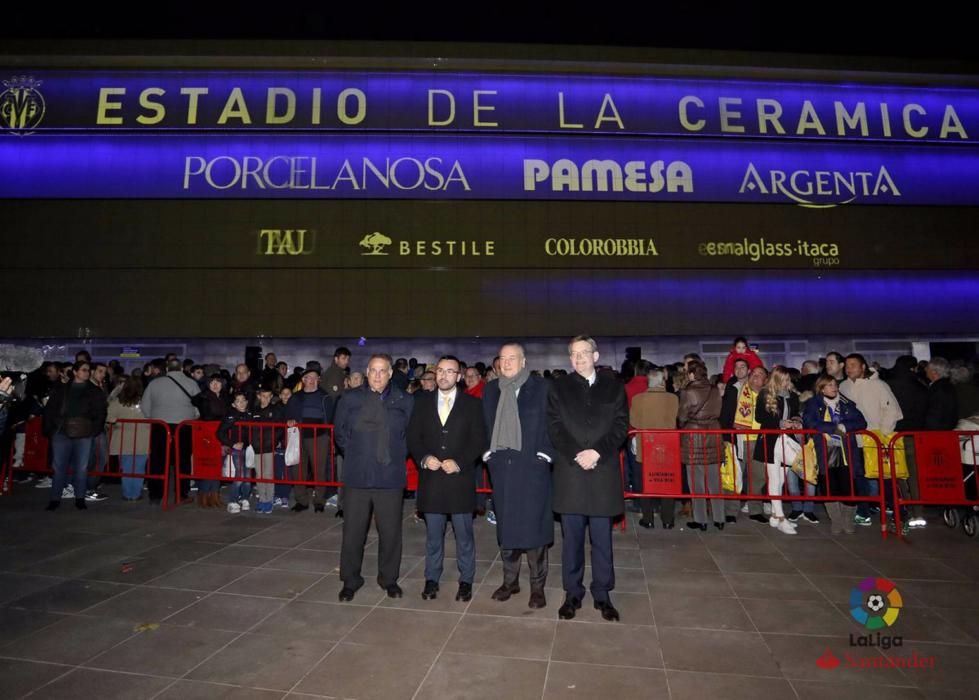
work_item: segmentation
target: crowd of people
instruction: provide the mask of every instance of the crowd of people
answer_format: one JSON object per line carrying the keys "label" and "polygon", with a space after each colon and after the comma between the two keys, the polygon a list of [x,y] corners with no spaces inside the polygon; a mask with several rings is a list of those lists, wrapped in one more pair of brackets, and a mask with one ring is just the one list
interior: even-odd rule
{"label": "crowd of people", "polygon": [[[872,524],[879,481],[864,462],[863,430],[885,438],[896,431],[951,430],[979,422],[979,394],[972,366],[935,357],[924,363],[904,355],[889,369],[869,365],[862,355],[831,353],[800,368],[768,367],[743,337],[736,339],[719,375],[712,375],[696,352],[664,367],[639,358],[616,369],[602,365],[595,340],[579,335],[568,345],[570,369],[530,370],[521,343],[506,343],[491,363],[467,363],[448,355],[432,364],[375,353],[362,373],[352,368],[350,349],[338,347],[326,369],[316,360],[291,370],[271,352],[260,369],[241,363],[231,372],[169,355],[126,374],[118,363],[95,363],[82,351],[71,364],[48,362],[28,377],[21,400],[11,400],[9,381],[0,386],[0,407],[19,420],[40,415],[50,443],[52,475],[36,485],[50,490],[49,511],[73,497],[77,509],[106,498],[96,473],[118,463],[123,500],[160,502],[167,449],[188,474],[192,463],[190,431],[176,428],[186,420],[213,421],[229,468],[220,479],[179,479],[181,497],[204,507],[223,507],[230,513],[335,509],[343,524],[340,600],[351,600],[364,582],[360,570],[369,524],[375,522],[379,537],[378,584],[392,596],[400,596],[401,525],[408,456],[419,466],[416,509],[428,532],[423,599],[438,596],[447,525],[453,524],[459,572],[458,600],[471,598],[474,571],[473,518],[484,515],[496,528],[505,578],[492,597],[502,602],[519,592],[520,561],[526,556],[530,572],[530,608],[542,607],[556,515],[562,531],[563,620],[573,618],[582,601],[586,529],[591,540],[592,599],[607,620],[619,619],[608,593],[614,588],[611,525],[627,508],[641,512],[641,526],[673,528],[678,510],[694,532],[736,524],[742,515],[792,536],[800,523],[820,524],[814,497],[820,495],[834,535]],[[681,429],[682,490],[672,498],[643,497],[643,436],[627,439],[630,430]],[[809,441],[816,443],[814,477],[793,469],[785,454],[793,441],[798,452]],[[899,481],[904,497],[918,498],[913,442],[906,441],[907,476]],[[312,485],[277,483],[283,481],[343,481],[342,491]],[[924,511],[916,505],[906,521],[909,527],[925,527]],[[286,460],[290,431],[300,443],[298,459]],[[487,479],[493,488],[491,501],[476,490]],[[627,465],[623,479],[619,458],[624,446]],[[778,438],[751,431],[782,431]]]}

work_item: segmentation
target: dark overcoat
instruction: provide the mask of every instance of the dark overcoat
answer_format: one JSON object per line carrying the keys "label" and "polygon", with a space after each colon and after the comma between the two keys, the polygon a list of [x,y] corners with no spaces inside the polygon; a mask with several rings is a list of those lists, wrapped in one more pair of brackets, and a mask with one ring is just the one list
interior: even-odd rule
{"label": "dark overcoat", "polygon": [[[598,373],[592,385],[576,371],[555,380],[548,401],[548,422],[550,437],[556,451],[554,463],[554,510],[558,513],[613,517],[624,513],[623,486],[619,454],[628,432],[629,411],[624,387],[615,377],[605,373]],[[594,470],[585,470],[575,462],[576,455],[587,448],[599,452],[599,461]]]}
{"label": "dark overcoat", "polygon": [[[451,411],[443,427],[438,414],[439,391],[417,392],[407,435],[409,452],[418,466],[419,476],[416,506],[421,513],[472,513],[476,507],[476,466],[487,446],[484,420],[480,401],[457,389]],[[449,475],[442,470],[434,471],[424,468],[423,461],[426,456],[433,456],[440,460],[453,459],[462,471]]]}
{"label": "dark overcoat", "polygon": [[[497,518],[497,538],[501,549],[531,549],[553,544],[554,520],[552,505],[551,463],[538,455],[543,454],[553,460],[554,451],[546,427],[546,413],[549,388],[548,380],[531,375],[519,391],[517,398],[522,437],[522,450],[501,450],[491,453],[487,461],[493,488],[493,503]],[[487,383],[483,397],[483,405],[487,439],[491,440],[500,394],[498,380]]]}
{"label": "dark overcoat", "polygon": [[382,397],[386,412],[389,461],[382,465],[377,458],[377,434],[359,429],[358,425],[361,412],[368,401],[373,399],[370,387],[366,383],[360,387],[344,392],[337,406],[334,429],[336,444],[344,453],[343,478],[345,486],[364,489],[404,489],[406,482],[406,461],[407,457],[406,434],[413,406],[412,396],[389,384]]}

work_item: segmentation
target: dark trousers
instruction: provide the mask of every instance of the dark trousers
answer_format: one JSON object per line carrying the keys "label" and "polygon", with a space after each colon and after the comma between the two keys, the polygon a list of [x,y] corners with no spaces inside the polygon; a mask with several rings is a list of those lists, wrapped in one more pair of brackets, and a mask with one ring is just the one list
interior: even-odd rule
{"label": "dark trousers", "polygon": [[377,583],[383,588],[398,582],[402,553],[402,513],[403,489],[366,489],[345,487],[344,513],[340,568],[340,577],[345,587],[356,590],[363,586],[364,580],[361,573],[365,545],[373,514],[379,538]]}
{"label": "dark trousers", "polygon": [[[333,481],[335,477],[330,451],[329,433],[324,430],[318,432],[316,438],[303,436],[300,462],[291,468],[294,480],[325,481]],[[305,506],[309,505],[309,492],[312,491],[314,505],[323,505],[328,497],[336,493],[336,488],[314,487],[303,485],[295,485],[293,493],[296,503]]]}
{"label": "dark trousers", "polygon": [[[177,464],[177,455],[179,450],[181,474],[187,475],[191,474],[192,436],[192,431],[186,428],[178,432],[176,424],[169,424],[171,435],[177,436],[176,445],[171,445],[170,454],[170,463],[172,467]],[[161,475],[165,472],[167,445],[167,432],[160,424],[152,424],[150,438],[149,474]],[[147,484],[150,501],[158,501],[162,499],[164,485],[162,479],[149,479]],[[180,482],[180,494],[182,499],[186,499],[190,486],[190,479],[185,479]]]}
{"label": "dark trousers", "polygon": [[609,598],[608,593],[613,590],[615,581],[614,572],[612,542],[612,518],[571,514],[561,514],[562,538],[562,581],[564,590],[568,596],[580,599],[584,597],[585,589],[583,585],[585,542],[585,530],[587,525],[591,544],[592,581],[590,587],[592,598],[597,602],[607,602]]}
{"label": "dark trousers", "polygon": [[501,549],[504,577],[504,585],[513,586],[518,584],[522,557],[526,553],[528,563],[531,590],[543,590],[545,585],[548,571],[548,546],[543,546],[538,548],[528,549]]}
{"label": "dark trousers", "polygon": [[659,507],[661,520],[664,525],[670,524],[674,524],[675,516],[675,499],[671,498],[642,498],[640,500],[642,519],[652,521],[655,507]]}
{"label": "dark trousers", "polygon": [[475,574],[475,551],[472,513],[467,512],[448,515],[439,513],[424,513],[426,525],[426,544],[425,577],[427,581],[439,582],[443,571],[445,530],[450,519],[452,524],[456,543],[456,554],[460,583],[473,583]]}

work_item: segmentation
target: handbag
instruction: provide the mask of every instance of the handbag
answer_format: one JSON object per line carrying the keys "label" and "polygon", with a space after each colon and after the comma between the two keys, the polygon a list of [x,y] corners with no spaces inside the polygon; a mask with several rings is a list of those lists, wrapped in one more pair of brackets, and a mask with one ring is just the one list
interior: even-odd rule
{"label": "handbag", "polygon": [[84,438],[93,436],[93,423],[92,419],[86,416],[67,416],[68,394],[69,390],[66,386],[64,395],[62,399],[61,414],[62,419],[61,428],[61,432],[70,439]]}
{"label": "handbag", "polygon": [[93,422],[90,418],[83,416],[70,417],[65,419],[62,425],[62,431],[67,437],[71,439],[91,437],[93,433]]}

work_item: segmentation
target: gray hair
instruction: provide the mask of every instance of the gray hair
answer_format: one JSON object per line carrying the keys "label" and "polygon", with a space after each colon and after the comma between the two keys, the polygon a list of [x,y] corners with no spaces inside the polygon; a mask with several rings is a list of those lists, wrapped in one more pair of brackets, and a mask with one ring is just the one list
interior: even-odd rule
{"label": "gray hair", "polygon": [[948,377],[950,373],[950,364],[944,357],[933,357],[928,364],[928,368],[932,369],[940,378]]}
{"label": "gray hair", "polygon": [[665,388],[665,372],[661,369],[654,369],[647,374],[648,386],[650,389]]}
{"label": "gray hair", "polygon": [[571,339],[568,345],[568,351],[570,354],[572,346],[576,343],[581,342],[588,343],[591,352],[598,352],[598,347],[596,341],[589,336],[579,335]]}

